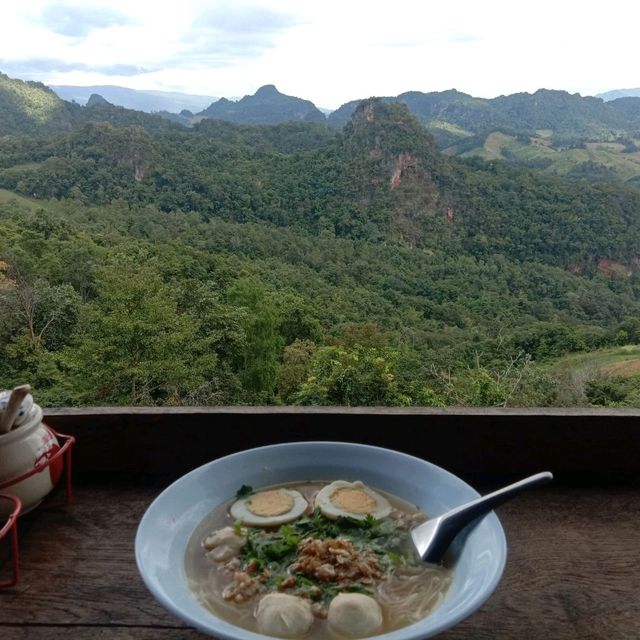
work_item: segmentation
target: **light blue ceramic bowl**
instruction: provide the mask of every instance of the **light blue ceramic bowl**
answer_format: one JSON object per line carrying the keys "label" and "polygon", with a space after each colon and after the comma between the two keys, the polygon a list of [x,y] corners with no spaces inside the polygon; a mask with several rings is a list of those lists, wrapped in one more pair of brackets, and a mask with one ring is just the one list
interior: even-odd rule
{"label": "light blue ceramic bowl", "polygon": [[[350,443],[322,442],[301,442],[275,445],[243,451],[208,463],[187,474],[164,490],[149,507],[138,528],[135,544],[137,566],[147,586],[160,603],[188,624],[221,640],[264,640],[265,636],[235,626],[220,619],[198,602],[188,587],[184,564],[187,543],[196,526],[215,507],[234,496],[242,484],[258,487],[284,482],[309,479],[332,480],[359,480],[416,504],[428,514],[437,515],[452,507],[478,497],[478,493],[454,475],[421,459],[386,449]],[[420,622],[384,635],[384,640],[417,640],[430,637],[455,625],[480,607],[491,594],[499,582],[506,561],[506,544],[503,530],[496,515],[492,513],[456,541],[452,547],[454,562],[454,579],[443,604]]]}

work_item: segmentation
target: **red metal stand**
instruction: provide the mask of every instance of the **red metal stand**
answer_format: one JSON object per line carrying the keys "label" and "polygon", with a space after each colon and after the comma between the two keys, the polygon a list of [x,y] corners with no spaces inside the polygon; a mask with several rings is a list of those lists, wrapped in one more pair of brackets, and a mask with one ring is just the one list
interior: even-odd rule
{"label": "red metal stand", "polygon": [[59,433],[48,427],[62,445],[59,450],[49,458],[44,458],[40,461],[31,469],[22,475],[7,481],[0,483],[0,491],[4,491],[28,478],[43,471],[59,458],[64,455],[65,491],[65,499],[63,503],[65,506],[70,504],[72,500],[72,479],[71,475],[72,465],[72,458],[71,456],[72,448],[75,442],[75,437]]}
{"label": "red metal stand", "polygon": [[17,583],[19,576],[19,551],[17,527],[17,522],[22,510],[22,504],[19,498],[10,494],[10,487],[44,470],[60,457],[64,455],[64,473],[65,497],[62,504],[47,503],[46,508],[52,508],[56,506],[66,506],[72,503],[72,448],[75,442],[75,437],[64,434],[58,433],[48,427],[58,440],[61,445],[58,451],[49,458],[45,458],[37,463],[34,468],[18,477],[0,483],[0,490],[8,493],[0,493],[0,501],[9,501],[13,503],[14,507],[6,522],[0,530],[0,543],[6,536],[11,536],[12,562],[12,579],[0,581],[0,588],[12,587]]}
{"label": "red metal stand", "polygon": [[21,501],[15,496],[4,494],[0,494],[0,502],[4,503],[6,501],[13,503],[13,509],[6,522],[0,530],[0,540],[4,539],[7,534],[11,536],[12,577],[8,580],[0,581],[0,588],[4,588],[13,586],[17,583],[19,576],[19,548],[18,541],[17,522],[22,506]]}

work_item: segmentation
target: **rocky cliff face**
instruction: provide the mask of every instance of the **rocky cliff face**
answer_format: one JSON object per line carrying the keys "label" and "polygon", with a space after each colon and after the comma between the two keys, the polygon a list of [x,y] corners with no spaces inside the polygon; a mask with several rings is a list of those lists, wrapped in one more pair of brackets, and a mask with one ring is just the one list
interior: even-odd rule
{"label": "rocky cliff face", "polygon": [[393,163],[390,184],[392,191],[399,187],[404,176],[408,175],[409,171],[417,168],[418,164],[418,160],[408,152],[402,152],[397,157]]}
{"label": "rocky cliff face", "polygon": [[404,105],[387,103],[379,99],[371,99],[361,103],[356,109],[351,120],[344,129],[344,142],[347,153],[368,163],[368,170],[361,171],[367,181],[362,186],[362,192],[367,194],[367,202],[374,202],[387,208],[390,213],[390,232],[397,239],[410,246],[417,245],[433,225],[453,221],[452,217],[447,218],[448,207],[442,202],[432,173],[443,160],[432,139]]}

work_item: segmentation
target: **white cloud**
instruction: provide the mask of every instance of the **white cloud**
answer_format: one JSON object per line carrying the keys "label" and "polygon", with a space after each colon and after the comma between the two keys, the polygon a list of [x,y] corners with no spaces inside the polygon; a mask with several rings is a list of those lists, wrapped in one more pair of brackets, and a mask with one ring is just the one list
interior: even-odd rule
{"label": "white cloud", "polygon": [[379,0],[308,0],[249,0],[239,1],[184,0],[178,4],[145,0],[4,0],[0,6],[0,71],[21,70],[21,77],[57,84],[108,83],[133,87],[182,90],[192,93],[235,96],[253,93],[261,84],[274,83],[283,92],[313,100],[318,106],[335,107],[348,100],[373,95],[394,95],[407,90],[431,91],[452,88],[485,97],[546,87],[588,94],[614,88],[640,86],[637,69],[636,36],[640,5],[623,0],[568,2],[546,0],[530,3],[501,0],[451,0],[447,3],[413,0],[395,3]]}

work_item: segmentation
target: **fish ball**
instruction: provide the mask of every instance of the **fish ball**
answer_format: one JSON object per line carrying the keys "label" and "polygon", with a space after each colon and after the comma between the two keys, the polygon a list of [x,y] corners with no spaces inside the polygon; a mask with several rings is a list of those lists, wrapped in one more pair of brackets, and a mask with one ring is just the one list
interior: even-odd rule
{"label": "fish ball", "polygon": [[382,611],[376,600],[369,596],[357,593],[341,593],[331,601],[328,612],[328,624],[331,630],[340,635],[352,638],[361,638],[372,635],[380,629],[382,622]]}
{"label": "fish ball", "polygon": [[268,635],[283,638],[299,638],[306,634],[313,622],[313,616],[309,602],[299,597],[281,593],[273,593],[265,596],[261,599],[256,610],[257,627],[259,632]]}

